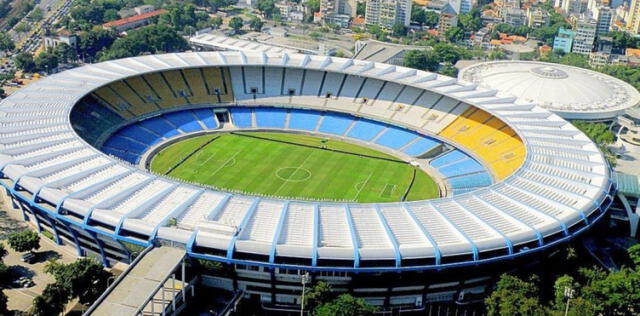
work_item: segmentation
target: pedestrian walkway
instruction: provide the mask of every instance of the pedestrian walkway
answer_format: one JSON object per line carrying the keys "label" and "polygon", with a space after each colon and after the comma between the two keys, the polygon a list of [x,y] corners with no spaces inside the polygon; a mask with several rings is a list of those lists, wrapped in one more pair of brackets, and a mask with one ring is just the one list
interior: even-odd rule
{"label": "pedestrian walkway", "polygon": [[182,288],[189,285],[173,277],[185,255],[184,249],[174,248],[165,246],[155,248],[148,252],[120,281],[93,311],[88,311],[86,315],[104,316],[119,315],[134,315],[138,310],[143,310],[145,315],[158,314],[181,294]]}

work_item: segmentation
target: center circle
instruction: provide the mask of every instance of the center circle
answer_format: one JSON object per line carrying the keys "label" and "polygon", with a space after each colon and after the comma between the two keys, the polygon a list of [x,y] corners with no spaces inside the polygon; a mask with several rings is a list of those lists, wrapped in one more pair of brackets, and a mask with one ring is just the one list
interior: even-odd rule
{"label": "center circle", "polygon": [[311,172],[305,168],[297,167],[285,167],[277,170],[276,175],[279,179],[290,182],[300,182],[308,180],[311,176]]}

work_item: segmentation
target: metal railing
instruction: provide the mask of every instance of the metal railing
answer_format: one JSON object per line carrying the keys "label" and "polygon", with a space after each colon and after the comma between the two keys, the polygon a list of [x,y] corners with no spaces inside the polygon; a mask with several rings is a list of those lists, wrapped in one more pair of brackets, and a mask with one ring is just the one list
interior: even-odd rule
{"label": "metal railing", "polygon": [[152,243],[151,245],[144,249],[134,260],[127,268],[124,272],[119,275],[114,281],[90,307],[87,311],[83,313],[83,316],[87,316],[92,314],[96,309],[117,286],[124,279],[143,257],[155,247]]}

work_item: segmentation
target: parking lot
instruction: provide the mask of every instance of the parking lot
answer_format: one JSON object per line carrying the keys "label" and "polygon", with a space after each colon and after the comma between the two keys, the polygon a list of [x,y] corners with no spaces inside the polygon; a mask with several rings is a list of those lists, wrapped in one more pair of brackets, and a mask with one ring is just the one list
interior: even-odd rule
{"label": "parking lot", "polygon": [[22,288],[17,285],[4,291],[8,298],[8,306],[9,310],[16,310],[25,311],[30,308],[33,298],[41,293],[47,284],[52,283],[54,280],[51,275],[44,273],[44,267],[48,260],[56,258],[65,263],[73,262],[76,258],[75,254],[71,248],[56,246],[53,241],[41,235],[40,249],[36,251],[36,257],[33,264],[24,263],[20,260],[23,253],[18,253],[12,250],[7,244],[5,238],[11,232],[29,229],[25,223],[16,218],[17,214],[12,211],[6,212],[3,208],[0,212],[0,236],[5,247],[8,251],[8,255],[4,259],[4,263],[12,269],[19,276],[24,276],[31,279],[35,285],[26,288]]}

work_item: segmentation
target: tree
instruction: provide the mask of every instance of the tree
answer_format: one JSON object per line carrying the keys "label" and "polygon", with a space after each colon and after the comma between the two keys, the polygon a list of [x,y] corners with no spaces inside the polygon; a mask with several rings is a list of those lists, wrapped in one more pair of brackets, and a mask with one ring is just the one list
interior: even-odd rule
{"label": "tree", "polygon": [[42,20],[44,15],[42,9],[39,7],[35,7],[28,16],[29,20],[36,22]]}
{"label": "tree", "polygon": [[315,285],[305,292],[304,299],[306,309],[312,311],[318,306],[329,302],[334,299],[336,295],[332,291],[331,285],[323,281],[318,281]]}
{"label": "tree", "polygon": [[275,0],[257,0],[256,5],[256,9],[262,13],[264,17],[269,18],[271,18],[276,11],[278,10],[275,6]]}
{"label": "tree", "polygon": [[554,284],[554,300],[553,302],[556,310],[562,310],[566,305],[565,288],[570,288],[574,290],[578,287],[572,276],[564,275],[558,278],[557,278]]}
{"label": "tree", "polygon": [[637,315],[640,304],[640,273],[627,268],[608,273],[606,277],[589,280],[588,285],[582,289],[582,298],[593,304],[597,314],[606,315]]}
{"label": "tree", "polygon": [[439,74],[451,77],[457,77],[458,73],[458,69],[456,67],[449,63],[446,63],[445,65],[438,69],[438,71],[437,71]]}
{"label": "tree", "polygon": [[[10,270],[12,269],[3,262],[0,262],[0,287],[8,287],[14,279],[14,273]],[[1,312],[0,315],[2,315]]]}
{"label": "tree", "polygon": [[218,29],[223,23],[223,19],[221,17],[215,16],[217,17],[213,17],[211,20],[212,27],[215,29]]}
{"label": "tree", "polygon": [[109,49],[100,53],[99,59],[102,61],[107,60],[132,56],[137,56],[145,53],[172,52],[185,50],[188,46],[186,40],[178,34],[176,30],[166,25],[153,25],[143,28],[130,31],[126,37],[117,39]]}
{"label": "tree", "polygon": [[0,242],[0,260],[8,254],[8,252],[5,247],[3,243],[2,245]]}
{"label": "tree", "polygon": [[0,291],[0,315],[10,315],[7,305],[8,301],[8,299],[6,295],[3,291]]}
{"label": "tree", "polygon": [[95,301],[107,287],[107,279],[112,275],[104,270],[103,266],[93,258],[83,258],[69,264],[48,263],[46,267],[48,273],[53,274],[57,284],[66,290],[71,297],[78,297],[81,304],[86,304]]}
{"label": "tree", "polygon": [[14,30],[19,33],[26,33],[30,31],[31,30],[31,26],[28,24],[24,22],[21,23],[14,27]]}
{"label": "tree", "polygon": [[640,270],[640,244],[638,244],[631,246],[628,250],[628,254],[632,262],[634,263],[636,270]]}
{"label": "tree", "polygon": [[431,28],[435,28],[439,23],[440,16],[436,13],[432,11],[427,11],[425,14],[425,25]]}
{"label": "tree", "polygon": [[11,50],[13,50],[15,48],[15,44],[11,37],[9,36],[5,33],[0,33],[0,51]]}
{"label": "tree", "polygon": [[609,130],[608,124],[602,123],[595,123],[584,121],[572,121],[572,124],[578,128],[590,138],[599,145],[607,145],[612,144],[615,140],[615,134]]}
{"label": "tree", "polygon": [[111,21],[120,19],[120,16],[118,15],[118,11],[114,9],[108,9],[104,11],[103,19],[106,21]]}
{"label": "tree", "polygon": [[617,52],[623,52],[627,48],[637,48],[640,43],[640,40],[632,36],[628,33],[623,31],[612,31],[606,35],[612,37],[613,47]]}
{"label": "tree", "polygon": [[488,57],[487,55],[488,59],[493,60],[499,60],[506,59],[506,54],[503,49],[496,48],[489,52]]}
{"label": "tree", "polygon": [[464,32],[475,32],[482,28],[483,26],[481,19],[481,12],[477,8],[473,8],[471,11],[459,15],[459,24]]}
{"label": "tree", "polygon": [[471,58],[471,55],[468,50],[458,46],[446,43],[439,43],[433,46],[433,53],[439,62],[454,64],[460,59],[464,59]]}
{"label": "tree", "polygon": [[75,50],[65,43],[61,43],[53,49],[53,54],[57,57],[59,62],[63,63],[67,63],[72,60],[76,60],[76,54]]}
{"label": "tree", "polygon": [[363,2],[357,2],[356,13],[356,15],[361,16],[365,16],[366,12],[366,1],[361,1]]}
{"label": "tree", "polygon": [[422,26],[426,23],[426,10],[425,10],[420,6],[415,3],[412,3],[411,20],[410,18],[411,22],[412,22],[416,23]]}
{"label": "tree", "polygon": [[318,41],[322,38],[322,34],[317,32],[313,32],[309,34],[309,36],[312,40],[317,41]]}
{"label": "tree", "polygon": [[250,28],[255,31],[258,32],[260,32],[264,24],[264,23],[260,18],[256,17],[254,17],[250,22]]}
{"label": "tree", "polygon": [[111,46],[116,39],[116,35],[113,31],[107,30],[100,28],[95,29],[81,34],[78,47],[79,47],[79,51],[83,57],[89,59],[90,61],[94,59],[99,52]]}
{"label": "tree", "polygon": [[23,252],[36,250],[40,248],[40,237],[37,233],[30,230],[24,230],[24,231],[12,233],[8,237],[8,243],[10,247],[14,250],[18,252]]}
{"label": "tree", "polygon": [[360,316],[373,315],[377,310],[377,308],[366,303],[364,299],[354,297],[349,294],[341,294],[337,299],[320,305],[315,308],[313,314],[317,316]]}
{"label": "tree", "polygon": [[312,14],[320,11],[320,0],[308,0],[308,1],[304,3],[304,4]]}
{"label": "tree", "polygon": [[238,17],[232,17],[228,22],[228,26],[233,29],[235,33],[238,33],[243,26],[244,22],[242,18]]}
{"label": "tree", "polygon": [[392,26],[392,34],[397,37],[405,36],[407,34],[407,30],[409,30],[401,23],[397,23]]}
{"label": "tree", "polygon": [[446,39],[450,42],[454,43],[459,41],[463,39],[464,37],[464,30],[458,27],[451,27],[445,31],[444,35]]}
{"label": "tree", "polygon": [[36,57],[35,62],[36,69],[41,70],[45,70],[48,72],[52,71],[53,69],[57,68],[57,67],[59,63],[58,57],[53,53],[48,51],[43,51]]}
{"label": "tree", "polygon": [[64,310],[65,305],[69,300],[69,293],[62,287],[56,283],[53,283],[46,286],[41,295],[37,296],[33,299],[30,315],[37,316],[41,316],[60,315]]}
{"label": "tree", "polygon": [[403,62],[404,67],[408,67],[422,70],[433,71],[437,70],[439,64],[433,53],[425,50],[410,50],[404,55]]}
{"label": "tree", "polygon": [[493,316],[526,316],[545,315],[544,310],[541,305],[538,296],[538,288],[534,283],[524,281],[514,276],[503,274],[497,284],[497,288],[489,297],[485,299],[485,303],[488,315]]}

